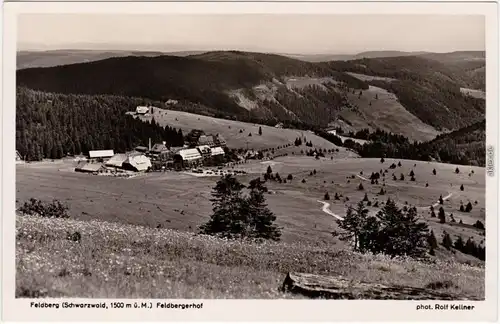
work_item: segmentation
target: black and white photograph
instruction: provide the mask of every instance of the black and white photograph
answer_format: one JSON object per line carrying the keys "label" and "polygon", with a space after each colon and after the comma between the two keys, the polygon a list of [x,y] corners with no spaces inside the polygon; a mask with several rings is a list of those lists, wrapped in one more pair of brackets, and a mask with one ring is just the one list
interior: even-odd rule
{"label": "black and white photograph", "polygon": [[[123,300],[125,309],[137,299],[183,300],[193,308],[202,307],[193,300],[290,300],[315,301],[356,300],[415,301],[412,311],[421,301],[439,317],[437,300],[461,314],[475,308],[466,303],[486,301],[486,252],[497,255],[496,209],[490,210],[486,190],[497,192],[489,143],[495,145],[498,138],[487,139],[486,111],[499,109],[489,104],[486,78],[492,53],[487,52],[487,16],[468,12],[454,14],[321,13],[317,14],[216,13],[198,14],[111,12],[22,12],[16,18],[15,79],[15,105],[2,108],[15,110],[15,133],[11,134],[16,156],[12,176],[15,217],[15,280],[12,284],[15,300],[49,304],[54,300]],[[499,126],[496,111],[488,121],[488,132]]]}

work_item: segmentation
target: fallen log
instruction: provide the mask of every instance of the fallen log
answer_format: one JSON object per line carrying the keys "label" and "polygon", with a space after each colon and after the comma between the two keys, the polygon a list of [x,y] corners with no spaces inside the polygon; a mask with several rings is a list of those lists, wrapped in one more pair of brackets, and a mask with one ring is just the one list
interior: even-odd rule
{"label": "fallen log", "polygon": [[469,298],[462,296],[455,296],[451,294],[438,292],[430,289],[396,285],[392,286],[384,285],[377,283],[371,283],[355,282],[339,277],[328,276],[302,273],[288,273],[283,283],[282,290],[286,292],[303,295],[310,298],[333,299],[360,299],[405,300],[474,300],[474,298]]}

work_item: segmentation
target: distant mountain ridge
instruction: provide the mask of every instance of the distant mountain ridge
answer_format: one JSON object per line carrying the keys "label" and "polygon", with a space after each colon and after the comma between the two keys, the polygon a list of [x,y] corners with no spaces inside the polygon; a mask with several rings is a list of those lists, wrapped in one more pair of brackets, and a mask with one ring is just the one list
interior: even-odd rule
{"label": "distant mountain ridge", "polygon": [[[158,56],[162,55],[181,56],[186,56],[203,54],[211,51],[196,50],[186,51],[152,51],[130,50],[93,50],[71,49],[62,49],[58,50],[52,50],[36,51],[26,50],[18,51],[17,56],[17,69],[31,68],[36,67],[47,67],[70,64],[89,62],[113,57],[136,56]],[[310,62],[344,61],[368,58],[395,57],[402,56],[417,56],[421,55],[425,57],[438,60],[442,58],[469,59],[475,55],[484,59],[485,55],[485,51],[465,51],[445,53],[434,53],[421,51],[417,52],[393,51],[367,51],[356,54],[305,54],[283,53],[270,53]]]}

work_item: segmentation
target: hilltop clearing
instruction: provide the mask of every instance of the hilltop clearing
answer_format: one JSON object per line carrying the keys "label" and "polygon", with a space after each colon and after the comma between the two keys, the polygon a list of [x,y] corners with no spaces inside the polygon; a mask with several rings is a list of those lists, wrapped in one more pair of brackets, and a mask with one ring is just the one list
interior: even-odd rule
{"label": "hilltop clearing", "polygon": [[461,88],[462,93],[463,93],[472,97],[481,99],[485,100],[486,99],[486,95],[484,91],[480,90],[471,89],[465,88]]}

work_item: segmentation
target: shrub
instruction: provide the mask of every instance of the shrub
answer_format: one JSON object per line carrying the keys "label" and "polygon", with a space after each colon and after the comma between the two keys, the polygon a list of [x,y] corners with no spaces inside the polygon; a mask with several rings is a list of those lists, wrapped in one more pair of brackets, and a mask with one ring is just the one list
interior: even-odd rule
{"label": "shrub", "polygon": [[377,216],[368,216],[368,211],[364,206],[363,202],[359,202],[356,209],[349,206],[346,216],[343,220],[337,221],[342,231],[339,239],[353,242],[354,249],[360,252],[383,253],[393,257],[404,255],[412,257],[420,257],[424,255],[427,250],[427,245],[428,229],[426,224],[418,221],[416,208],[411,208],[406,212],[398,209],[394,201],[388,199],[387,203],[377,214]]}
{"label": "shrub", "polygon": [[69,208],[58,200],[54,200],[50,203],[46,203],[40,200],[32,198],[26,202],[18,209],[22,214],[27,215],[31,215],[44,217],[51,218],[69,218],[68,210]]}

